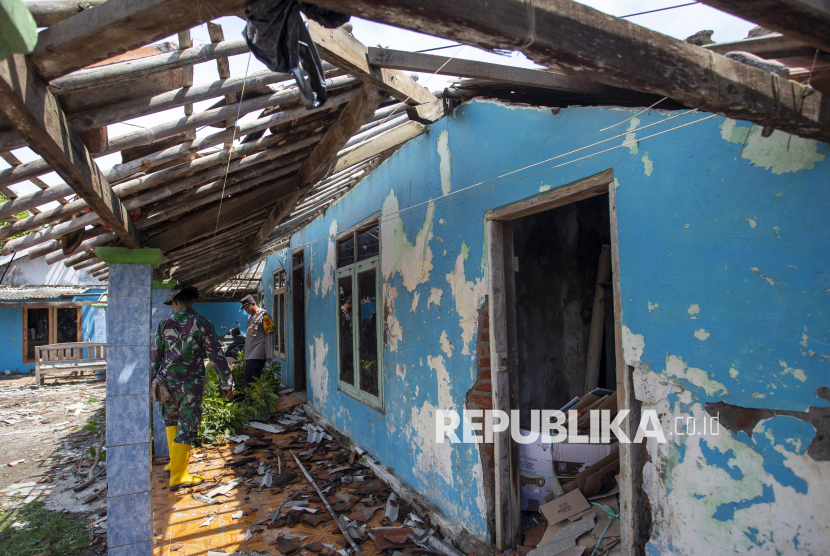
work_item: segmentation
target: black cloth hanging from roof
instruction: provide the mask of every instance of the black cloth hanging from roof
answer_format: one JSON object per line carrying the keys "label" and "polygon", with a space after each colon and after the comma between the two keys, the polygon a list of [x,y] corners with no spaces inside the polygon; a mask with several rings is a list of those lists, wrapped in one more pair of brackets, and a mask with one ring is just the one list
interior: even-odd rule
{"label": "black cloth hanging from roof", "polygon": [[336,28],[347,22],[350,16],[324,9],[317,6],[296,0],[249,0],[244,10],[248,20],[244,35],[251,52],[271,70],[275,72],[294,74],[304,105],[308,109],[319,107],[326,102],[326,92],[325,77],[316,47],[311,38],[306,24],[301,17],[300,12],[327,28]]}

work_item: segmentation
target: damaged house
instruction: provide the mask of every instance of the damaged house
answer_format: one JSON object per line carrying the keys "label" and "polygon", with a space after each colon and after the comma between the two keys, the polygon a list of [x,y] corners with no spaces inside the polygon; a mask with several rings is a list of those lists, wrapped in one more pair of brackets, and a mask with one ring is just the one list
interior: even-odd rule
{"label": "damaged house", "polygon": [[[519,50],[551,71],[528,70],[364,46],[342,27],[329,29],[309,19],[308,28],[324,62],[328,101],[309,109],[291,74],[270,72],[233,80],[218,63],[219,82],[189,88],[186,67],[248,51],[245,41],[216,39],[210,46],[188,47],[187,29],[221,15],[243,15],[244,1],[212,1],[206,14],[184,0],[143,3],[110,0],[42,31],[33,54],[11,56],[0,68],[4,149],[29,145],[43,160],[0,175],[8,181],[54,169],[66,183],[0,204],[5,216],[75,191],[79,198],[0,229],[6,236],[51,222],[51,226],[4,243],[2,255],[35,248],[51,261],[96,262],[96,276],[108,279],[107,351],[108,543],[112,554],[155,554],[153,512],[165,492],[154,481],[150,457],[165,450],[159,419],[151,417],[148,382],[150,331],[170,309],[160,305],[175,279],[194,283],[212,300],[232,300],[254,291],[274,317],[282,380],[306,404],[287,421],[309,418],[339,442],[373,460],[372,470],[464,553],[516,551],[520,554],[823,554],[830,538],[830,519],[820,506],[828,485],[827,409],[830,405],[828,296],[830,139],[826,10],[790,7],[790,19],[741,11],[720,0],[711,4],[781,32],[730,43],[701,46],[685,43],[565,0],[547,3],[312,0],[310,4],[488,49]],[[526,434],[537,426],[535,410],[578,409],[576,429],[588,433],[590,410],[627,411],[622,440],[586,448],[517,442],[506,429],[491,441],[451,441],[439,426],[448,410],[480,427],[484,410],[516,411],[512,425]],[[183,119],[95,144],[83,133],[174,106],[186,108]],[[62,97],[167,72],[174,81],[106,103],[91,95],[77,113]],[[409,76],[409,70],[463,77],[442,92],[430,92]],[[178,32],[177,48],[128,60],[115,58]],[[123,158],[106,176],[97,169],[94,155],[119,152]],[[83,230],[73,254],[62,253],[60,237]],[[188,104],[214,97],[219,104],[202,113],[187,112]],[[220,128],[207,137],[187,134],[205,124]],[[369,551],[386,550],[372,537]],[[640,423],[652,424],[643,440]]]}

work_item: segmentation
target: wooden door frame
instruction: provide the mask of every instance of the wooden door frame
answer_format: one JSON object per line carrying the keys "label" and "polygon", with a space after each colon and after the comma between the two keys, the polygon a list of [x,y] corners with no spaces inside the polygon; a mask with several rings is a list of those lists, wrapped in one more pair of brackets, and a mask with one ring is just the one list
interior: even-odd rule
{"label": "wooden door frame", "polygon": [[[611,236],[616,375],[619,409],[631,409],[626,432],[632,439],[639,419],[639,408],[634,397],[631,369],[625,365],[622,350],[622,328],[616,203],[613,171],[611,169],[502,208],[489,211],[485,214],[489,254],[489,285],[490,353],[494,374],[492,378],[492,408],[508,412],[518,408],[518,361],[515,316],[514,260],[511,222],[516,219],[603,194],[608,193]],[[520,538],[519,454],[508,432],[494,433],[496,544],[501,550],[518,546]],[[640,510],[643,506],[642,477],[644,445],[620,444],[621,483],[620,487],[621,525],[623,554],[639,553],[647,540],[647,526]]]}

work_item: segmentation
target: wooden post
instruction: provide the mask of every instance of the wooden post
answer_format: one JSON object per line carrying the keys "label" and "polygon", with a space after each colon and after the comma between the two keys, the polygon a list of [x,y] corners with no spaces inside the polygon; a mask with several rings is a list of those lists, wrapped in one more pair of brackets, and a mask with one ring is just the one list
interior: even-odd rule
{"label": "wooden post", "polygon": [[586,359],[586,367],[584,391],[589,392],[598,387],[603,334],[605,316],[604,303],[605,292],[602,284],[609,282],[611,278],[611,245],[603,245],[600,253],[593,305]]}

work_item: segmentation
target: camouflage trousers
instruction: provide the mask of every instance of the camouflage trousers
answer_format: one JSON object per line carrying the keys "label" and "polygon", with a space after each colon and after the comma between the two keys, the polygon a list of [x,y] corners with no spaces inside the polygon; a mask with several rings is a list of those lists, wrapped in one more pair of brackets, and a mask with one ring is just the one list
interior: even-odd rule
{"label": "camouflage trousers", "polygon": [[202,416],[202,404],[203,384],[196,385],[178,382],[162,376],[164,382],[170,395],[166,400],[160,400],[161,411],[166,427],[178,426],[178,430],[174,442],[181,444],[194,445],[197,439]]}

